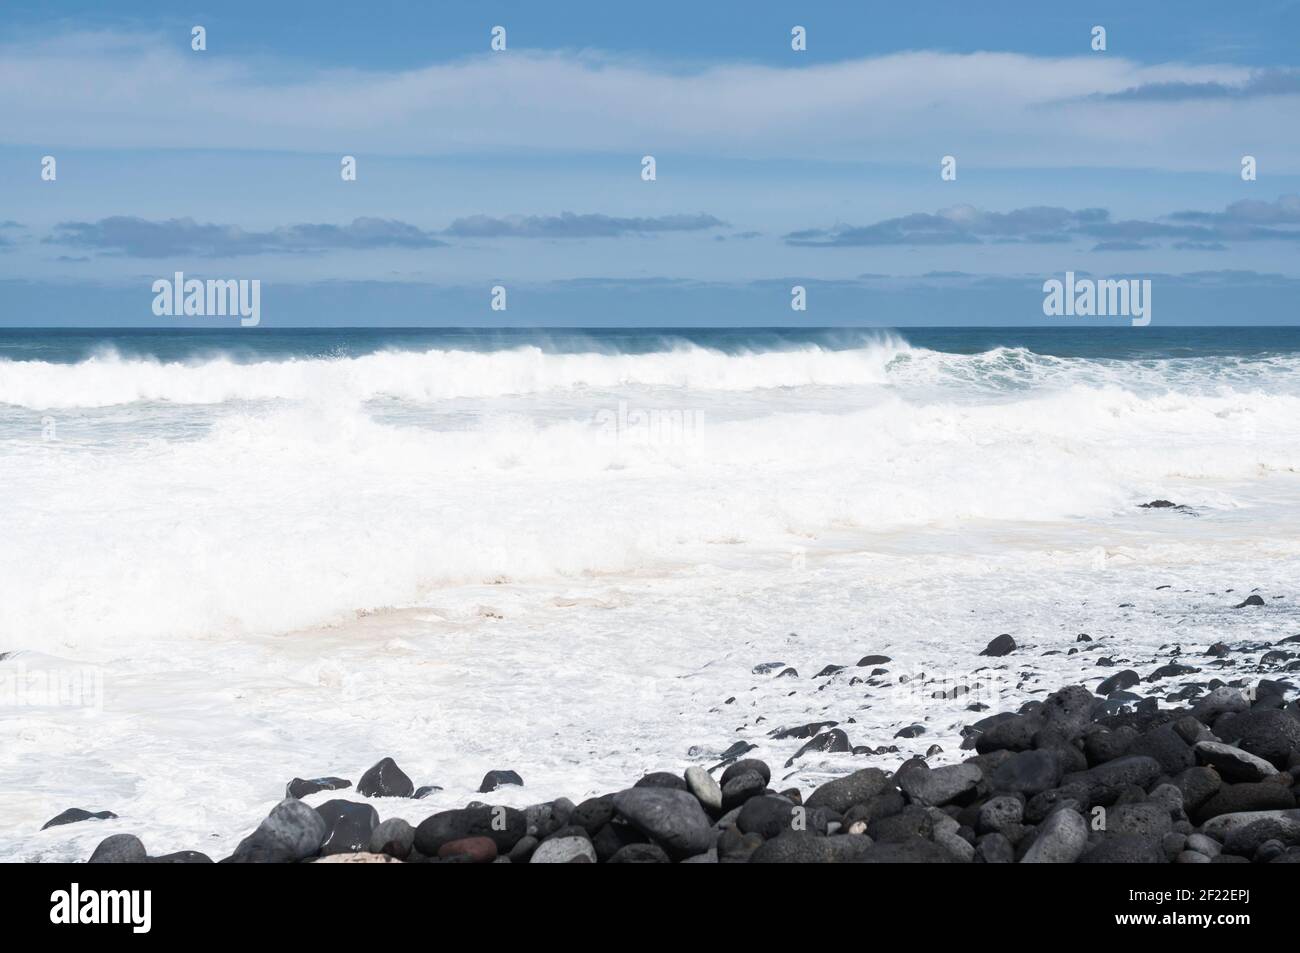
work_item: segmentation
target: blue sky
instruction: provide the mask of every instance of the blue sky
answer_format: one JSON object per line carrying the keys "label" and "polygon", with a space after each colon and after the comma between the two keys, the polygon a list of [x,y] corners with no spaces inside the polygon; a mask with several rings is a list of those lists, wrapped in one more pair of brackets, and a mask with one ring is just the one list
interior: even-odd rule
{"label": "blue sky", "polygon": [[[1300,322],[1300,2],[1262,2],[1245,9],[1219,3],[789,3],[371,3],[367,5],[6,2],[0,28],[0,325],[152,323],[150,283],[161,275],[262,279],[264,324],[847,324],[1043,323],[1041,281],[1065,272],[1154,278],[1156,323]],[[511,290],[508,314],[487,309],[492,284]],[[789,285],[809,287],[808,312],[789,312]],[[492,26],[507,28],[507,51],[488,49]],[[357,181],[339,178],[341,156],[357,157]],[[792,26],[807,28],[807,51],[790,50]],[[43,155],[57,158],[57,181],[40,180]],[[189,49],[194,24],[207,28],[207,50]],[[1257,158],[1258,180],[1241,179],[1241,156]],[[657,180],[641,180],[641,157],[656,157]],[[942,156],[956,157],[956,181],[940,179]],[[1106,27],[1106,51],[1090,49],[1093,26]]]}

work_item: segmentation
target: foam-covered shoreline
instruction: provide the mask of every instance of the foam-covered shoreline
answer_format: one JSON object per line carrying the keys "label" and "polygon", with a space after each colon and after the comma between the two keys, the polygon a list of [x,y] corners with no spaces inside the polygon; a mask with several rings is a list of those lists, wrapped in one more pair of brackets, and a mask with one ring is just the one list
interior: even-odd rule
{"label": "foam-covered shoreline", "polygon": [[[291,780],[285,798],[224,862],[651,862],[1300,863],[1300,708],[1292,680],[1279,678],[1190,679],[1201,670],[1190,661],[1232,670],[1238,653],[1262,653],[1257,664],[1294,669],[1299,635],[1270,646],[1215,644],[1196,657],[1175,655],[1145,672],[1121,668],[1093,690],[1070,685],[1014,710],[989,715],[967,726],[962,747],[976,753],[957,763],[931,767],[926,756],[913,757],[892,772],[869,766],[805,792],[774,783],[771,765],[745,756],[751,746],[738,742],[713,766],[693,765],[685,773],[651,772],[627,789],[574,802],[565,797],[520,809],[481,801],[411,820],[393,816],[381,823],[373,805],[346,798],[352,781],[336,777]],[[355,790],[367,798],[412,798],[412,815],[425,794],[387,757],[362,774]],[[129,833],[104,839],[89,857],[90,862],[209,862],[211,858],[192,850],[151,857],[144,843]],[[809,739],[799,751],[848,751],[848,736],[831,721],[775,728],[773,736]],[[484,777],[481,794],[524,783],[513,770],[497,770]],[[984,652],[993,660],[1015,653],[1014,639],[1001,635]],[[51,824],[94,822],[86,811],[51,819]],[[889,659],[867,657],[862,666],[884,672]],[[313,809],[300,799],[323,792],[331,798]]]}

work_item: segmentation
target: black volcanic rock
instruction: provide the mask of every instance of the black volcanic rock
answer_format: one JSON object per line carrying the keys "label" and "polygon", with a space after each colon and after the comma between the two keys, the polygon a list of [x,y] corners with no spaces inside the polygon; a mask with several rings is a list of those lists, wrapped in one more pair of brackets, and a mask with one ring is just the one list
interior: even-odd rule
{"label": "black volcanic rock", "polygon": [[411,780],[396,764],[392,758],[386,757],[365,772],[357,785],[357,793],[367,797],[397,797],[408,798],[414,794],[414,786]]}
{"label": "black volcanic rock", "polygon": [[999,657],[1008,655],[1017,647],[1013,638],[1008,634],[1001,634],[989,642],[985,649],[978,654],[982,656]]}
{"label": "black volcanic rock", "polygon": [[488,771],[485,775],[478,789],[478,793],[490,793],[505,785],[524,786],[524,781],[514,770],[502,769]]}
{"label": "black volcanic rock", "polygon": [[331,791],[349,788],[353,785],[350,780],[334,777],[324,777],[309,779],[295,778],[286,786],[286,797],[301,798],[323,791]]}
{"label": "black volcanic rock", "polygon": [[119,817],[111,811],[91,812],[78,808],[70,808],[53,817],[43,825],[41,830],[91,819],[107,820]]}
{"label": "black volcanic rock", "polygon": [[318,852],[323,856],[340,853],[350,853],[364,850],[368,847],[372,833],[379,824],[378,814],[372,805],[335,798],[315,808],[327,825],[327,832]]}

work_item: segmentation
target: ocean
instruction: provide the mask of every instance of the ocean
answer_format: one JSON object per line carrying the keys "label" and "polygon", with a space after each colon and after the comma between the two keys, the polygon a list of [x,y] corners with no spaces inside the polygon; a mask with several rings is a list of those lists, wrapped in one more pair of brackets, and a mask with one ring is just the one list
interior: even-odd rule
{"label": "ocean", "polygon": [[[440,785],[426,807],[463,806],[488,768],[518,769],[527,786],[501,794],[523,803],[614,789],[646,771],[704,763],[739,740],[781,765],[800,743],[770,739],[773,727],[836,719],[859,746],[900,748],[873,761],[848,752],[807,756],[780,773],[794,785],[939,746],[955,759],[970,698],[934,696],[955,685],[1004,708],[1064,683],[1109,675],[1070,650],[1085,632],[1117,659],[1153,658],[1227,638],[1274,638],[1300,632],[1290,587],[1300,575],[1300,328],[1123,328],[1107,329],[644,329],[531,331],[467,329],[0,330],[0,671],[12,695],[0,709],[0,859],[81,859],[118,821],[36,830],[66,807],[113,811],[157,853],[209,843],[215,856],[263,817],[291,777],[351,776],[389,754],[420,784]],[[12,689],[62,671],[95,688],[77,703]],[[976,653],[1004,631],[1028,648],[1018,670],[992,670]],[[884,653],[891,675],[851,679],[857,659]],[[752,670],[775,661],[800,673],[779,682]],[[1252,614],[1231,607],[1256,590],[1268,604]]]}

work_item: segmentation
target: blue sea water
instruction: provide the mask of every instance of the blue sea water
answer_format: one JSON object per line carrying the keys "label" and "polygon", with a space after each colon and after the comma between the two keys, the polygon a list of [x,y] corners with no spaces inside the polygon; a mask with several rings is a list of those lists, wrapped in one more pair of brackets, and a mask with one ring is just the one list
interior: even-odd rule
{"label": "blue sea water", "polygon": [[189,362],[221,355],[236,362],[304,358],[355,357],[386,350],[441,349],[486,352],[532,346],[551,353],[606,353],[645,354],[688,345],[734,354],[815,346],[830,350],[850,350],[894,332],[915,347],[956,354],[975,354],[999,348],[1015,348],[1046,356],[1089,359],[1154,360],[1174,358],[1263,357],[1300,353],[1300,327],[1223,326],[1217,327],[1079,328],[934,327],[882,333],[881,329],[809,328],[624,328],[596,329],[430,328],[162,329],[0,328],[0,359],[73,363],[110,351],[124,357]]}

